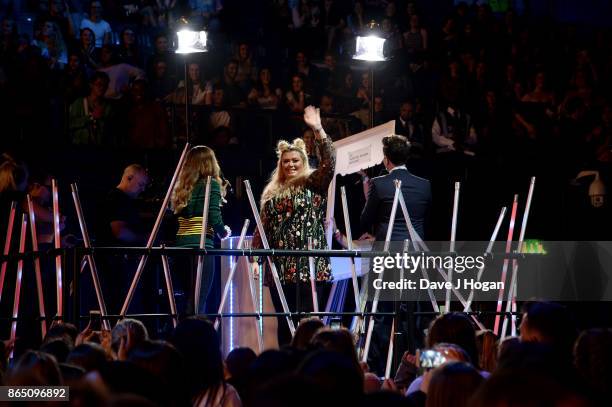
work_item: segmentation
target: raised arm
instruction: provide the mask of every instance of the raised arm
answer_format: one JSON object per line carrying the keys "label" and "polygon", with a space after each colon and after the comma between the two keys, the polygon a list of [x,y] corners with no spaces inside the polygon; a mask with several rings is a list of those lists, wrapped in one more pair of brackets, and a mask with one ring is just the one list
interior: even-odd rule
{"label": "raised arm", "polygon": [[335,167],[335,160],[334,151],[331,140],[327,136],[322,126],[319,109],[312,106],[307,106],[304,112],[304,121],[312,129],[315,136],[315,144],[320,160],[319,167],[307,178],[306,187],[325,193],[334,175]]}

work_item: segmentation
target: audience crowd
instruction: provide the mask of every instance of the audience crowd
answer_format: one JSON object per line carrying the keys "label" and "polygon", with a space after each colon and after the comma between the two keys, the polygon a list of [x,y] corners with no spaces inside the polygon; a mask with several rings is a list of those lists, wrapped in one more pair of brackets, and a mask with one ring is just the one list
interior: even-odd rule
{"label": "audience crowd", "polygon": [[[36,142],[128,146],[143,149],[167,148],[179,144],[185,136],[185,99],[193,107],[188,116],[193,138],[213,147],[262,142],[252,137],[279,139],[280,134],[271,134],[274,126],[252,114],[245,119],[244,112],[282,112],[273,119],[279,121],[298,113],[287,131],[301,135],[303,124],[295,123],[306,105],[316,103],[329,118],[330,135],[336,140],[369,126],[372,102],[375,125],[396,118],[396,132],[408,136],[420,154],[464,167],[475,158],[495,163],[512,155],[535,165],[543,154],[553,152],[562,158],[564,172],[573,173],[584,167],[606,167],[610,160],[610,74],[612,55],[608,31],[558,23],[509,10],[494,12],[489,4],[469,6],[461,2],[446,14],[421,11],[419,1],[270,0],[250,3],[215,0],[136,2],[65,2],[54,0],[31,6],[32,26],[23,26],[22,15],[5,7],[0,36],[0,111],[11,135]],[[377,21],[379,34],[386,38],[385,51],[390,61],[375,66],[373,96],[369,66],[354,62],[355,37],[365,31],[371,19]],[[186,19],[193,28],[207,27],[211,52],[188,58],[172,53],[176,43],[175,33]],[[249,123],[269,128],[264,134],[249,131]]]}
{"label": "audience crowd", "polygon": [[459,313],[442,314],[432,321],[425,338],[428,349],[442,354],[441,364],[429,368],[421,366],[418,355],[404,354],[395,376],[390,378],[379,377],[359,361],[353,335],[345,328],[328,328],[318,319],[302,319],[290,345],[256,354],[251,348],[234,348],[223,358],[218,337],[212,323],[200,316],[183,319],[164,339],[151,339],[141,321],[123,318],[111,331],[95,331],[89,325],[81,332],[72,324],[56,323],[49,330],[40,348],[13,355],[7,367],[6,360],[12,350],[13,342],[3,341],[2,383],[11,386],[39,385],[70,385],[70,403],[76,406],[130,405],[159,406],[333,406],[341,403],[358,406],[551,406],[606,406],[612,386],[612,330],[605,328],[584,330],[579,335],[569,311],[559,304],[546,302],[531,302],[524,305],[519,337],[510,337],[500,340],[490,331],[477,331],[467,315]]}

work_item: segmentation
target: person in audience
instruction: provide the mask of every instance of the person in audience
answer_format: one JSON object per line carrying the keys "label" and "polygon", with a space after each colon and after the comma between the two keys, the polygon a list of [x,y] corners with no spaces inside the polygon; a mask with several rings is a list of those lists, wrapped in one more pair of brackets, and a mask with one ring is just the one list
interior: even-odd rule
{"label": "person in audience", "polygon": [[258,77],[258,70],[252,55],[248,44],[244,42],[238,44],[238,50],[235,58],[238,63],[238,67],[235,81],[236,81],[243,90],[249,90]]}
{"label": "person in audience", "polygon": [[302,351],[306,351],[309,347],[312,339],[318,330],[325,326],[321,320],[317,318],[305,318],[300,321],[296,329],[296,331],[291,341],[291,346],[295,349]]}
{"label": "person in audience", "polygon": [[112,143],[114,141],[112,131],[114,110],[105,97],[110,81],[109,76],[103,72],[97,72],[90,78],[89,85],[90,88],[88,96],[76,99],[70,106],[69,111],[69,127],[71,134],[71,140],[73,144],[83,144],[100,145]]}
{"label": "person in audience", "polygon": [[103,9],[101,1],[95,0],[89,4],[89,14],[81,22],[80,29],[88,28],[95,34],[95,45],[98,49],[107,44],[111,44],[112,40],[112,30],[110,24],[102,18]]}
{"label": "person in audience", "polygon": [[223,364],[217,332],[209,321],[198,317],[189,317],[178,324],[173,333],[170,341],[184,356],[185,367],[186,393],[194,406],[201,407],[209,406],[214,407],[241,407],[242,403],[236,389],[223,379]]}
{"label": "person in audience", "polygon": [[79,53],[80,57],[83,62],[88,74],[89,75],[101,67],[100,56],[100,49],[96,47],[95,34],[90,28],[85,27],[80,30],[79,41]]}
{"label": "person in audience", "polygon": [[131,102],[127,117],[128,144],[134,148],[149,149],[163,149],[171,147],[171,140],[170,131],[168,125],[166,112],[157,101],[150,100],[147,94],[146,84],[145,80],[137,80],[133,82],[130,90]]}
{"label": "person in audience", "polygon": [[119,100],[128,92],[130,84],[134,81],[140,79],[145,79],[145,73],[140,68],[120,61],[117,56],[116,51],[111,45],[104,45],[101,50],[101,67],[97,71],[106,73],[109,78],[109,84],[105,95],[106,99]]}
{"label": "person in audience", "polygon": [[285,95],[287,104],[291,112],[296,113],[302,112],[310,103],[311,99],[311,95],[307,93],[304,89],[304,81],[302,75],[297,74],[292,76],[290,89]]}
{"label": "person in audience", "polygon": [[428,383],[424,383],[421,388],[426,390],[427,397],[425,407],[440,407],[452,405],[459,407],[466,407],[470,405],[471,398],[478,389],[484,380],[480,373],[473,366],[468,363],[458,362],[450,362],[430,372],[431,376]]}
{"label": "person in audience", "polygon": [[108,357],[103,347],[99,344],[91,342],[86,342],[74,347],[67,356],[66,361],[68,363],[83,368],[87,372],[98,370],[107,362]]}
{"label": "person in audience", "polygon": [[[224,224],[221,210],[226,192],[226,183],[221,180],[221,170],[214,152],[211,148],[201,145],[190,149],[171,196],[171,206],[178,219],[178,230],[176,234],[176,245],[183,247],[199,247],[202,231],[202,216],[205,200],[205,185],[209,176],[211,177],[210,191],[208,211],[208,227],[206,231],[205,248],[214,248],[214,242],[217,237],[223,239],[231,236],[231,230]],[[186,279],[181,282],[182,287],[190,293],[186,312],[202,314],[206,312],[206,305],[215,275],[215,258],[211,256],[205,256],[199,295],[199,308],[194,309],[193,287],[195,287],[196,270],[197,266],[195,257],[189,257],[189,267],[185,268]]]}
{"label": "person in audience", "polygon": [[143,66],[136,38],[136,34],[134,30],[130,28],[125,28],[120,35],[120,39],[118,52],[118,56],[121,62],[134,66],[141,67]]}
{"label": "person in audience", "polygon": [[88,85],[87,74],[82,60],[78,52],[70,52],[68,59],[68,63],[65,67],[60,80],[60,88],[62,91],[64,101],[69,105],[74,102],[77,98],[86,96],[88,92]]}
{"label": "person in audience", "polygon": [[250,105],[263,109],[275,110],[278,109],[282,96],[282,92],[280,88],[274,86],[270,68],[264,67],[259,73],[259,79],[256,84],[251,90],[247,98]]}
{"label": "person in audience", "polygon": [[231,107],[246,107],[246,100],[245,93],[238,80],[238,73],[239,61],[235,60],[230,60],[225,67],[223,73],[223,87],[227,105]]}
{"label": "person in audience", "polygon": [[598,405],[603,405],[609,400],[612,389],[612,329],[608,328],[594,328],[582,332],[575,343],[574,352],[574,365],[584,385],[589,392],[593,401]]}
{"label": "person in audience", "polygon": [[[188,66],[188,79],[187,88],[191,105],[197,106],[198,105],[210,105],[212,102],[212,88],[211,84],[205,82],[204,80],[198,63],[190,63]],[[183,80],[178,83],[178,89],[182,91],[174,94],[175,103],[181,104],[185,104],[185,82]]]}
{"label": "person in audience", "polygon": [[153,62],[153,71],[149,76],[150,79],[149,84],[151,95],[153,99],[159,102],[163,102],[171,99],[175,86],[174,82],[170,76],[168,64],[164,59],[160,59]]}

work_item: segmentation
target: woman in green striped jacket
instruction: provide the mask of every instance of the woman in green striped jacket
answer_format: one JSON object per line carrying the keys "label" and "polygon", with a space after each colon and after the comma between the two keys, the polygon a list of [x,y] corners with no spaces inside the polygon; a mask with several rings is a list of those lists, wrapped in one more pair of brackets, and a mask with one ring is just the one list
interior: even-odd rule
{"label": "woman in green striped jacket", "polygon": [[[202,225],[205,186],[207,177],[211,175],[211,184],[205,247],[213,249],[215,235],[224,238],[230,235],[231,231],[224,224],[221,213],[221,209],[225,188],[220,176],[220,168],[213,150],[206,146],[194,146],[188,153],[171,198],[171,206],[178,219],[178,230],[176,236],[176,245],[182,247],[199,247]],[[215,257],[206,255],[201,285],[199,310],[194,310],[193,300],[194,296],[193,290],[197,263],[196,258],[191,257],[189,262],[185,263],[189,265],[188,270],[178,270],[182,275],[182,285],[185,290],[187,298],[186,313],[205,313],[206,300],[211,288],[214,275]]]}

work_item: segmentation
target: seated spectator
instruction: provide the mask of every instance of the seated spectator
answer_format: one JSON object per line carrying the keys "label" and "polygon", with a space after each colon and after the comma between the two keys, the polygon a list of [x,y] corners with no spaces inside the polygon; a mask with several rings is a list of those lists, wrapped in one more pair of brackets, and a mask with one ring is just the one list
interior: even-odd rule
{"label": "seated spectator", "polygon": [[342,119],[337,117],[337,112],[335,108],[335,101],[333,95],[329,93],[324,93],[321,98],[319,106],[322,118],[322,123],[328,135],[334,140],[338,140],[346,137],[350,135],[350,131],[348,127],[347,119]]}
{"label": "seated spectator", "polygon": [[590,329],[582,332],[576,342],[574,349],[574,363],[580,378],[589,391],[597,405],[605,405],[605,400],[609,400],[612,390],[612,329],[607,328],[599,328],[597,329]]}
{"label": "seated spectator", "polygon": [[420,53],[428,49],[428,34],[426,29],[421,26],[420,19],[420,15],[414,14],[410,17],[408,30],[403,33],[403,43],[410,62],[413,61],[417,53]]}
{"label": "seated spectator", "polygon": [[[41,380],[41,385],[52,386],[59,386],[63,385],[63,382],[58,363],[54,356],[40,351],[27,350],[19,359],[13,368],[12,374],[16,376],[22,373],[29,373]],[[11,379],[9,379],[7,384],[9,384]]]}
{"label": "seated spectator", "polygon": [[96,70],[101,67],[100,56],[100,49],[96,47],[94,32],[88,28],[83,28],[80,30],[79,43],[79,54],[82,61],[87,72],[88,76]]}
{"label": "seated spectator", "polygon": [[294,78],[296,73],[302,76],[303,87],[307,93],[313,94],[315,87],[319,80],[319,71],[315,66],[311,64],[309,59],[305,51],[300,50],[296,53],[295,60]]}
{"label": "seated spectator", "polygon": [[484,380],[477,370],[471,365],[467,363],[457,362],[451,362],[445,364],[429,373],[431,376],[428,383],[424,383],[421,388],[427,393],[426,407],[442,407],[449,406],[466,407],[470,405],[470,399],[477,390]]}
{"label": "seated spectator", "polygon": [[117,100],[122,98],[128,92],[130,83],[138,79],[145,79],[144,71],[135,66],[120,62],[117,57],[115,49],[109,45],[104,45],[101,51],[101,63],[102,67],[97,70],[107,74],[109,78],[109,83],[105,98]]}
{"label": "seated spectator", "polygon": [[[190,104],[195,105],[210,105],[212,102],[212,88],[210,83],[206,83],[203,79],[199,64],[195,63],[190,63],[188,66],[188,82],[187,87],[190,97]],[[177,87],[180,92],[176,92],[174,96],[174,102],[180,104],[185,104],[185,84],[183,79],[178,83]]]}
{"label": "seated spectator", "polygon": [[480,367],[487,372],[492,372],[495,370],[497,363],[497,336],[490,330],[479,330],[476,336],[479,354]]}
{"label": "seated spectator", "polygon": [[61,70],[68,62],[68,53],[66,43],[57,24],[51,21],[45,21],[42,28],[40,40],[34,40],[33,46],[34,45],[40,48],[42,57],[46,59],[48,65],[51,70]]}
{"label": "seated spectator", "polygon": [[302,113],[305,107],[311,104],[311,95],[306,93],[304,86],[303,75],[297,74],[292,76],[291,86],[289,91],[285,95],[288,106],[291,112],[296,113]]}
{"label": "seated spectator", "polygon": [[531,342],[542,343],[550,346],[560,359],[569,362],[572,356],[573,345],[577,336],[577,331],[574,323],[571,318],[567,309],[561,305],[549,302],[529,302],[524,305],[523,310],[523,316],[520,327],[520,338],[522,342]]}
{"label": "seated spectator", "polygon": [[555,113],[556,107],[553,93],[546,89],[546,76],[544,72],[538,72],[535,77],[534,82],[534,89],[522,97],[521,102],[514,117],[523,129],[529,139],[537,139],[544,140],[550,133],[550,120]]}
{"label": "seated spectator", "polygon": [[337,59],[334,53],[330,52],[326,52],[324,61],[325,67],[321,72],[320,76],[321,76],[319,93],[325,91],[333,93],[338,91],[342,86],[346,73],[346,69],[341,69],[337,64]]}
{"label": "seated spectator", "polygon": [[136,40],[136,36],[135,31],[129,28],[125,28],[120,35],[120,40],[118,52],[118,56],[121,62],[134,66],[141,67],[143,66],[142,60]]}
{"label": "seated spectator", "polygon": [[414,104],[410,101],[405,101],[400,106],[399,115],[395,121],[395,134],[402,135],[406,137],[411,142],[411,149],[415,149],[421,151],[423,150],[425,142],[425,137],[423,124],[418,120],[414,111]]}
{"label": "seated spectator", "polygon": [[251,90],[248,96],[248,100],[250,105],[263,109],[275,110],[278,108],[282,95],[281,89],[273,85],[272,80],[271,72],[269,68],[262,68],[259,74],[259,79],[255,86]]}
{"label": "seated spectator", "polygon": [[291,347],[298,350],[303,351],[308,349],[311,341],[317,331],[325,326],[322,321],[318,318],[305,318],[300,321],[297,327],[294,335],[291,342]]}
{"label": "seated spectator", "polygon": [[107,44],[111,44],[112,40],[112,29],[108,22],[102,18],[103,9],[102,4],[99,0],[93,0],[89,6],[89,14],[81,22],[80,29],[88,28],[88,29],[92,30],[95,36],[95,45],[98,49]]}
{"label": "seated spectator", "polygon": [[[453,312],[441,315],[431,322],[426,339],[426,348],[432,348],[439,344],[446,344],[455,345],[460,351],[456,353],[465,353],[466,358],[460,358],[454,359],[467,362],[478,369],[480,365],[479,362],[476,340],[476,332],[469,318],[464,314],[456,312]],[[419,390],[424,376],[418,376],[410,385],[406,393],[407,395]],[[487,376],[487,373],[480,373]]]}
{"label": "seated spectator", "polygon": [[130,93],[131,99],[131,104],[127,115],[128,137],[128,144],[133,147],[144,149],[157,149],[170,148],[172,142],[168,125],[166,112],[157,101],[150,100],[147,94],[146,83],[144,80],[136,80],[132,85]]}
{"label": "seated spectator", "polygon": [[258,77],[257,67],[254,60],[248,44],[244,42],[238,43],[238,51],[235,58],[238,63],[238,69],[235,80],[243,90],[249,90]]}
{"label": "seated spectator", "polygon": [[76,99],[70,106],[69,113],[69,127],[71,134],[71,141],[75,144],[92,144],[101,145],[110,142],[112,134],[111,131],[113,116],[113,110],[110,104],[104,97],[109,86],[109,76],[103,72],[96,72],[91,78],[89,82],[90,90],[88,96]]}
{"label": "seated spectator", "polygon": [[64,99],[68,105],[72,103],[77,98],[86,96],[88,92],[88,85],[87,74],[84,67],[79,53],[75,52],[71,52],[68,59],[68,63],[65,67],[62,75],[60,89],[62,90]]}
{"label": "seated spectator", "polygon": [[184,356],[186,385],[187,394],[194,406],[211,406],[238,407],[242,405],[237,392],[232,386],[224,381],[223,374],[223,364],[217,332],[209,321],[196,317],[190,317],[180,322],[174,331],[171,341]]}
{"label": "seated spectator", "polygon": [[241,347],[232,349],[225,359],[225,380],[237,390],[240,396],[245,395],[247,390],[249,369],[257,357],[255,353],[252,349],[244,347]]}
{"label": "seated spectator", "polygon": [[158,102],[165,101],[170,97],[175,88],[175,84],[170,76],[167,61],[160,59],[153,63],[153,71],[150,77],[150,88],[152,97]]}
{"label": "seated spectator", "polygon": [[470,115],[466,113],[458,107],[456,103],[449,102],[445,110],[441,110],[437,115],[432,126],[432,139],[436,147],[436,154],[442,154],[452,152],[468,155],[475,155],[474,151],[478,140],[474,124]]}
{"label": "seated spectator", "polygon": [[174,59],[174,54],[170,50],[168,37],[163,34],[158,34],[154,39],[153,44],[154,48],[153,53],[149,58],[146,67],[150,77],[154,71],[154,67],[157,61],[164,61],[167,65],[169,72],[171,78],[176,79],[176,74],[173,63]]}
{"label": "seated spectator", "polygon": [[156,377],[161,379],[163,386],[167,389],[168,397],[174,401],[175,405],[186,405],[190,402],[185,392],[184,359],[182,354],[171,344],[167,342],[158,340],[156,341],[144,340],[130,349],[127,360],[151,373]]}
{"label": "seated spectator", "polygon": [[82,368],[87,372],[89,372],[100,369],[107,361],[107,355],[103,347],[99,344],[91,342],[86,342],[75,347],[71,350],[66,359],[66,362]]}
{"label": "seated spectator", "polygon": [[119,360],[126,360],[131,350],[148,340],[148,331],[142,322],[138,320],[129,318],[126,318],[119,321],[111,331],[111,346],[112,350]]}
{"label": "seated spectator", "polygon": [[67,45],[70,46],[70,41],[76,36],[77,32],[75,29],[68,5],[68,3],[62,0],[51,0],[49,3],[49,7],[48,11],[41,14],[39,16],[34,22],[35,26],[39,25],[39,21],[50,21],[54,23],[58,26],[62,36],[67,41]]}
{"label": "seated spectator", "polygon": [[230,60],[224,68],[223,75],[223,81],[222,83],[224,90],[226,104],[230,107],[246,107],[246,101],[245,94],[237,80],[239,62],[236,60]]}

